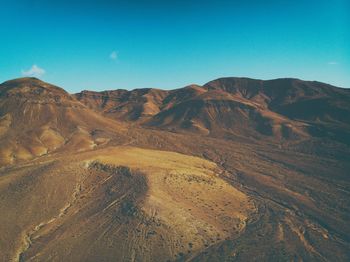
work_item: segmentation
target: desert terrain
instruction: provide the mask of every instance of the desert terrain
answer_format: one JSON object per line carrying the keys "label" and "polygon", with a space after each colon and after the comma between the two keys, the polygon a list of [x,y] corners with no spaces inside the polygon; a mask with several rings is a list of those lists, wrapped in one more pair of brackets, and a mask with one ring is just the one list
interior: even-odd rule
{"label": "desert terrain", "polygon": [[173,90],[151,89],[92,91],[69,94],[63,89],[35,78],[22,78],[0,83],[0,261],[350,261],[350,253],[350,90],[323,83],[290,79],[260,80],[244,78],[221,78],[200,86],[195,84]]}

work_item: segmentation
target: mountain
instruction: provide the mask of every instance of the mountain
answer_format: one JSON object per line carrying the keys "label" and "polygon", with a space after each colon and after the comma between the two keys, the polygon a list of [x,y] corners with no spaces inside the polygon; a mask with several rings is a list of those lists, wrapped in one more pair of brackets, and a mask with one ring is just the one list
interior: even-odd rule
{"label": "mountain", "polygon": [[[350,100],[350,90],[336,87],[326,84],[314,81],[304,81],[297,79],[280,79],[265,81],[249,79],[225,78],[227,79],[219,79],[208,83],[206,86],[209,90],[223,90],[236,96],[256,102],[262,107],[289,119],[303,123],[308,125],[307,130],[310,135],[321,136],[327,135],[343,141],[350,142],[349,130],[350,124],[349,116],[350,110],[349,104]],[[345,132],[338,133],[339,129],[343,129]]]}
{"label": "mountain", "polygon": [[154,89],[141,89],[129,91],[123,90],[96,92],[84,91],[75,95],[79,101],[111,118],[136,122],[145,126],[178,131],[190,131],[217,136],[233,135],[261,139],[274,139],[291,140],[306,138],[311,136],[326,137],[348,143],[350,142],[350,121],[348,116],[350,112],[350,91],[319,82],[304,81],[296,79],[279,79],[266,81],[244,78],[222,78],[209,82],[203,86],[193,85],[175,90],[165,91]]}
{"label": "mountain", "polygon": [[0,261],[298,261],[350,261],[350,198],[349,89],[338,88],[327,84],[293,79],[257,80],[245,78],[220,78],[201,86],[191,85],[173,90],[147,89],[105,91],[101,92],[87,91],[71,95],[61,88],[34,78],[22,78],[0,83]]}
{"label": "mountain", "polygon": [[[61,88],[46,83],[34,78],[23,78],[5,82],[0,85],[0,165],[15,163],[16,161],[27,160],[53,152],[63,148],[75,150],[83,150],[93,148],[99,144],[104,143],[108,140],[109,133],[122,129],[122,125],[108,120],[89,109]],[[100,130],[103,125],[103,131]]]}
{"label": "mountain", "polygon": [[90,108],[101,112],[105,115],[119,120],[128,121],[142,121],[158,113],[159,113],[162,102],[168,92],[166,91],[155,89],[138,89],[130,91],[121,90],[97,92],[89,91],[84,91],[74,95],[78,100],[86,105]]}

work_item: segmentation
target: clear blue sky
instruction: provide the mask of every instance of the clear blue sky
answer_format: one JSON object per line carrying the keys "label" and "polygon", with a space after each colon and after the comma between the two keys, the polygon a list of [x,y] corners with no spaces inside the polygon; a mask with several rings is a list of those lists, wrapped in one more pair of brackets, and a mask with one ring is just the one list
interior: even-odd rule
{"label": "clear blue sky", "polygon": [[100,90],[122,88],[128,89],[146,87],[155,87],[168,89],[177,88],[193,83],[203,84],[210,80],[224,76],[240,76],[264,79],[287,77],[294,77],[309,80],[317,80],[344,87],[350,87],[350,0],[291,1],[275,0],[232,1],[180,0],[176,1],[156,0],[117,1],[99,0],[72,1],[64,0],[2,0],[0,8],[0,82],[25,75],[35,75],[44,80],[61,86],[70,92],[77,92],[84,89]]}

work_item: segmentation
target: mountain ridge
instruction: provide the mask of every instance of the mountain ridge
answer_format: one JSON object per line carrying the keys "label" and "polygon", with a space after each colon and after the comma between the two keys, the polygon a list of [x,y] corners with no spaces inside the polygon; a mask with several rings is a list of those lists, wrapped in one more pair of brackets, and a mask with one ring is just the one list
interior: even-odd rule
{"label": "mountain ridge", "polygon": [[[226,78],[219,78],[202,85],[191,85],[181,88],[171,90],[151,89],[137,89],[129,91],[114,90],[98,92],[93,92],[93,96],[85,92],[75,94],[76,98],[96,110],[111,118],[143,124],[145,126],[155,126],[171,130],[200,132],[204,134],[212,134],[219,133],[212,127],[217,125],[211,118],[221,119],[220,124],[225,124],[220,128],[227,133],[238,133],[231,128],[234,123],[225,123],[222,118],[239,119],[245,123],[251,122],[248,132],[253,136],[268,135],[279,138],[300,137],[324,133],[325,126],[341,124],[348,130],[350,124],[346,117],[349,112],[350,90],[315,81],[305,81],[294,78],[282,78],[270,80],[263,80],[239,77],[230,77]],[[96,96],[102,96],[110,102],[106,111],[102,102],[96,103]],[[120,98],[121,92],[130,99],[126,105]],[[227,115],[226,109],[239,111]],[[150,96],[153,92],[158,96],[156,100]],[[346,138],[341,140],[349,141],[349,134],[345,134]],[[200,111],[202,116],[197,118]],[[216,118],[213,114],[218,114]]]}
{"label": "mountain ridge", "polygon": [[326,260],[349,261],[350,208],[349,195],[350,145],[349,110],[350,102],[347,90],[330,87],[326,84],[293,80],[264,81],[232,78],[211,81],[205,86],[193,85],[173,90],[145,89],[108,91],[103,93],[86,91],[75,95],[37,79],[27,78],[6,82],[0,85],[0,244],[0,261],[41,261],[52,260],[97,261],[133,260],[152,261],[248,261],[255,257],[260,261],[315,261]]}

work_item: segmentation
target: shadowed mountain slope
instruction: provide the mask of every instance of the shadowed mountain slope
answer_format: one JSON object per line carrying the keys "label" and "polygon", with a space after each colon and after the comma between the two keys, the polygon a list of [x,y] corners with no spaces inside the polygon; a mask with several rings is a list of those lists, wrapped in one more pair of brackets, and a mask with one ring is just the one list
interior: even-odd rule
{"label": "shadowed mountain slope", "polygon": [[313,81],[304,81],[297,79],[279,79],[266,81],[243,78],[224,78],[209,82],[204,86],[211,90],[223,90],[238,97],[252,101],[269,110],[292,120],[301,122],[308,125],[307,132],[313,136],[324,136],[348,143],[350,142],[350,90],[336,87],[324,83]]}

